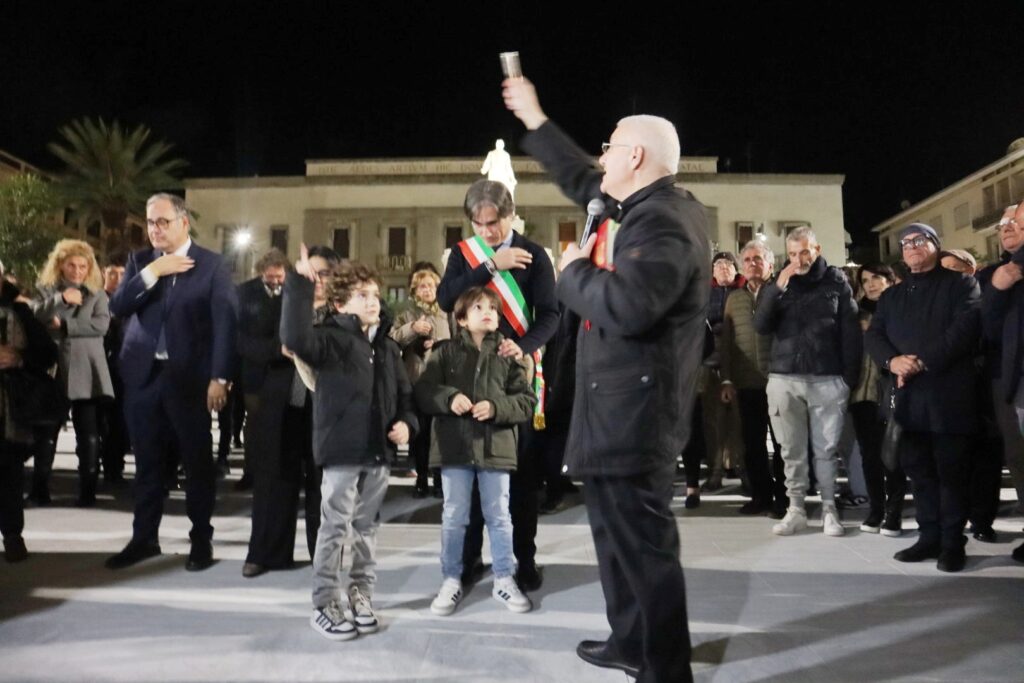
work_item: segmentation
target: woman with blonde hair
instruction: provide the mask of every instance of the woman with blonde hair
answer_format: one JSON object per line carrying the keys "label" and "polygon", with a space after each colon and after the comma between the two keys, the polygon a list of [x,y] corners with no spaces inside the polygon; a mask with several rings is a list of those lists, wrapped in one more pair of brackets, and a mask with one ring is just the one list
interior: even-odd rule
{"label": "woman with blonde hair", "polygon": [[[64,239],[56,243],[38,279],[38,294],[31,304],[37,319],[45,325],[59,348],[58,365],[58,379],[70,404],[79,461],[79,506],[88,507],[94,505],[101,444],[98,415],[99,403],[105,399],[112,399],[114,394],[102,340],[110,323],[108,298],[103,288],[102,274],[91,246],[82,240]],[[51,441],[37,451],[31,498],[38,504],[49,503],[48,481],[57,439],[55,432]]]}
{"label": "woman with blonde hair", "polygon": [[[411,275],[409,285],[411,305],[397,314],[390,335],[401,346],[403,359],[410,382],[414,385],[425,368],[426,360],[436,342],[452,338],[447,316],[439,307],[437,300],[437,288],[441,279],[430,263],[423,263]],[[410,444],[410,457],[415,465],[416,477],[414,496],[423,497],[428,496],[430,435],[431,418],[417,410],[417,416],[420,420],[420,428]],[[440,475],[435,471],[434,484],[434,494],[440,498]]]}

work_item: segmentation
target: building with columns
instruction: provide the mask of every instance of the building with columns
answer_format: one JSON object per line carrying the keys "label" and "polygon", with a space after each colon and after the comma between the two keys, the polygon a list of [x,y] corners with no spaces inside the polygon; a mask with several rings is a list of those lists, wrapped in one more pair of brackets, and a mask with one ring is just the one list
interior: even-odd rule
{"label": "building with columns", "polygon": [[[404,298],[410,269],[417,261],[431,261],[440,268],[443,251],[473,233],[461,206],[467,187],[480,176],[480,159],[454,158],[420,159],[307,160],[305,176],[238,178],[193,178],[185,181],[187,202],[200,218],[195,222],[199,242],[228,256],[238,281],[251,276],[252,263],[272,245],[297,258],[300,243],[329,245],[346,257],[373,265],[380,271],[390,298]],[[784,236],[795,227],[809,224],[818,234],[826,257],[831,263],[844,264],[847,254],[843,220],[842,175],[753,174],[719,174],[715,157],[683,157],[676,180],[707,206],[710,229],[708,238],[714,249],[734,251],[760,233],[780,258],[784,255]],[[585,223],[585,212],[568,201],[535,160],[515,157],[513,164],[518,183],[515,193],[518,215],[524,220],[526,234],[556,255],[567,242],[579,239]],[[242,232],[248,239],[235,239]]]}

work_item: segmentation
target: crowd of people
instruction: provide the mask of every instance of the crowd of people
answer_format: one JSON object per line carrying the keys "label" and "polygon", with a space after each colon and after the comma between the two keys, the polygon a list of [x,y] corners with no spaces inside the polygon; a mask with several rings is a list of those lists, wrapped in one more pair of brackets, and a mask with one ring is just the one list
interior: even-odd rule
{"label": "crowd of people", "polygon": [[[244,411],[244,488],[252,487],[252,525],[243,577],[291,567],[301,503],[313,578],[311,627],[330,640],[345,640],[375,632],[376,536],[391,471],[400,448],[408,447],[416,498],[441,497],[440,582],[430,610],[441,617],[457,611],[465,585],[484,576],[483,529],[489,534],[494,599],[512,612],[527,612],[544,576],[535,556],[538,513],[556,510],[581,482],[613,634],[606,641],[581,641],[580,658],[652,681],[690,680],[690,646],[677,526],[671,507],[678,459],[685,475],[685,509],[695,509],[736,473],[749,499],[738,512],[772,517],[771,533],[786,537],[809,529],[808,498],[819,494],[821,529],[828,537],[845,535],[837,483],[841,467],[862,476],[867,509],[860,531],[899,538],[907,492],[913,493],[917,541],[893,555],[901,562],[936,561],[938,569],[955,573],[965,566],[965,527],[980,541],[993,542],[1003,464],[1024,502],[1024,394],[1021,329],[1024,299],[1024,205],[1008,207],[1000,224],[1001,260],[979,271],[969,252],[942,249],[936,230],[917,222],[900,231],[901,264],[842,269],[827,263],[809,226],[788,233],[782,260],[759,238],[737,254],[709,251],[705,212],[693,196],[674,185],[680,145],[673,125],[655,116],[622,119],[600,156],[600,169],[544,114],[530,81],[513,78],[502,85],[506,105],[528,130],[522,144],[577,204],[603,195],[607,208],[587,242],[567,247],[556,267],[541,246],[511,229],[516,209],[508,186],[488,179],[470,185],[463,205],[474,235],[454,247],[443,271],[421,262],[409,273],[409,301],[388,309],[376,271],[322,246],[303,247],[296,264],[274,248],[259,258],[256,277],[235,287],[222,257],[192,241],[190,210],[177,195],[157,193],[145,205],[150,247],[101,268],[89,243],[66,238],[55,245],[30,295],[5,278],[0,293],[0,435],[3,445],[0,523],[7,561],[25,560],[23,506],[51,504],[49,484],[57,437],[70,415],[78,461],[78,506],[95,506],[100,471],[110,485],[123,480],[126,452],[135,455],[132,539],[105,564],[116,571],[160,554],[159,531],[165,496],[182,468],[191,546],[185,569],[198,572],[212,566],[216,482]],[[855,436],[862,473],[853,472],[846,434]],[[211,413],[219,413],[222,436],[214,456]],[[25,498],[24,463],[31,458],[34,466]],[[341,572],[346,544],[351,554],[347,581]],[[1012,556],[1024,562],[1024,544]]]}

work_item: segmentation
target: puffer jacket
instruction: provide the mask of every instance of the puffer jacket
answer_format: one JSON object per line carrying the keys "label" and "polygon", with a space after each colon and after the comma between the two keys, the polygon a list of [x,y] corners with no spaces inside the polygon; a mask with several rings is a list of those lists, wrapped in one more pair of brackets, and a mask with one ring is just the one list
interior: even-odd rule
{"label": "puffer jacket", "polygon": [[313,324],[313,282],[291,271],[285,284],[280,335],[283,344],[317,372],[316,390],[313,394],[313,450],[315,463],[320,466],[356,465],[371,466],[391,464],[397,448],[386,436],[396,422],[403,421],[409,426],[410,439],[418,427],[412,403],[412,392],[397,344],[386,335],[391,323],[383,311],[380,325],[372,341],[362,331],[357,316],[334,313],[316,328]]}
{"label": "puffer jacket", "polygon": [[[439,344],[428,359],[425,369],[415,387],[417,404],[423,413],[434,416],[430,452],[431,467],[452,466],[473,466],[485,469],[514,470],[516,466],[517,444],[517,425],[530,419],[536,400],[527,382],[524,368],[514,359],[497,356],[497,348],[504,337],[498,332],[488,333],[478,350],[467,330],[461,330],[453,340]],[[469,414],[457,416],[450,411],[451,402],[458,393],[464,394],[475,403],[486,400],[494,405],[494,418],[479,422]]]}
{"label": "puffer jacket", "polygon": [[731,383],[738,389],[762,389],[766,387],[771,355],[771,336],[758,334],[754,327],[753,320],[756,301],[754,294],[745,286],[730,293],[725,303],[720,340],[721,381]]}
{"label": "puffer jacket", "polygon": [[850,388],[856,387],[863,358],[863,338],[857,315],[858,309],[845,276],[840,269],[828,265],[824,258],[819,255],[806,275],[792,275],[784,292],[772,281],[765,285],[759,295],[754,315],[754,326],[758,333],[773,335],[770,371],[776,374],[841,376]]}

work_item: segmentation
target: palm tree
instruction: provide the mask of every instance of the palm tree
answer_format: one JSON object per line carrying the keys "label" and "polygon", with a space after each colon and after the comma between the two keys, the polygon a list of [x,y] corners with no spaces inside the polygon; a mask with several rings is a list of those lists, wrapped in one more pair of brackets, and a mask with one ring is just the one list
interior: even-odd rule
{"label": "palm tree", "polygon": [[166,157],[173,146],[165,141],[149,142],[151,129],[141,124],[130,131],[115,121],[108,125],[101,117],[94,120],[82,118],[62,127],[58,131],[63,140],[49,144],[48,149],[65,163],[66,167],[57,179],[57,187],[63,201],[88,223],[99,219],[104,229],[108,250],[122,246],[128,213],[134,212],[142,213],[146,199],[156,191],[181,188],[181,182],[174,174],[188,164],[183,159]]}

